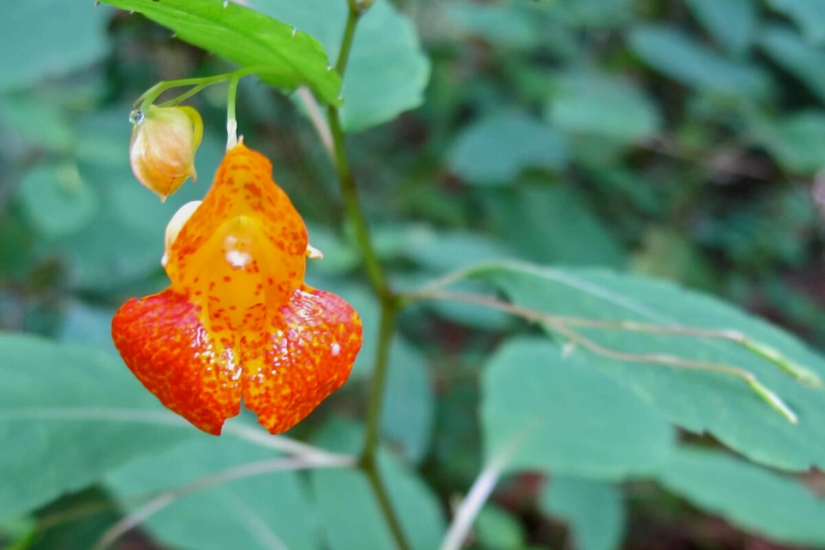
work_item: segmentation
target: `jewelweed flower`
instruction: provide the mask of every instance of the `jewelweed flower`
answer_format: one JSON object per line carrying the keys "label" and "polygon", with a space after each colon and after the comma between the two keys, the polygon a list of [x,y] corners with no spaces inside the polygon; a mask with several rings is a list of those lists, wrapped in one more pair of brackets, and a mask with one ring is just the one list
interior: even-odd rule
{"label": "jewelweed flower", "polygon": [[346,382],[362,342],[362,323],[353,308],[337,295],[312,288],[303,282],[309,245],[305,224],[285,193],[272,181],[270,161],[240,143],[228,151],[202,204],[187,205],[167,231],[166,271],[172,283],[167,289],[155,295],[127,301],[114,316],[112,328],[114,342],[129,369],[167,407],[208,433],[219,435],[225,420],[239,413],[241,399],[271,433],[278,434],[293,427]]}
{"label": "jewelweed flower", "polygon": [[130,149],[130,162],[135,177],[146,187],[160,196],[162,200],[174,193],[190,177],[197,182],[197,176],[194,164],[196,150],[201,142],[203,127],[202,120],[198,112],[192,107],[159,107],[151,104],[146,111],[136,111],[132,114],[133,128]]}

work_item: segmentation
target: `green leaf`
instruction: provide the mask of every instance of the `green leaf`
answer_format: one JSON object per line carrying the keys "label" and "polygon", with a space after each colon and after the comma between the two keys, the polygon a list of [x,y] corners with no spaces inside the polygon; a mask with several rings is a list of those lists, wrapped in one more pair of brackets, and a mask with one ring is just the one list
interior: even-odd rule
{"label": "green leaf", "polygon": [[[346,131],[355,132],[392,120],[400,113],[417,107],[423,103],[423,93],[429,79],[429,62],[421,47],[417,33],[410,19],[397,11],[391,2],[379,1],[374,4],[360,20],[351,52],[343,88],[344,105],[341,112],[343,126]],[[347,17],[347,3],[334,0],[249,0],[249,5],[260,12],[283,21],[317,38],[324,46],[332,59],[337,59]]]}
{"label": "green leaf", "polygon": [[28,145],[40,147],[59,153],[70,152],[74,142],[73,132],[65,114],[60,108],[44,100],[36,99],[9,94],[0,100],[0,127],[8,128],[21,137]]}
{"label": "green leaf", "polygon": [[[732,365],[750,371],[784,400],[799,415],[799,423],[795,426],[767,405],[740,379],[728,375],[609,359],[577,347],[565,360],[570,366],[607,374],[633,390],[660,411],[672,422],[694,433],[708,432],[724,443],[755,461],[787,470],[806,470],[812,465],[825,466],[825,392],[806,387],[779,370],[774,364],[739,345],[722,340],[615,330],[581,330],[591,340],[612,350],[628,353],[663,353],[688,359]],[[703,328],[739,331],[825,378],[825,361],[792,336],[713,298],[683,289],[670,283],[600,270],[547,268],[511,263],[479,268],[474,274],[498,286],[517,304],[548,313],[613,321],[633,321],[673,327]]]}
{"label": "green leaf", "polygon": [[592,28],[607,28],[621,26],[633,21],[633,8],[630,0],[560,0],[559,2],[546,2],[548,9],[553,11],[555,15],[563,20],[566,24],[577,27]]}
{"label": "green leaf", "polygon": [[[282,471],[234,480],[180,497],[142,524],[155,538],[172,547],[195,550],[225,550],[229,548],[242,548],[246,550],[281,548],[319,549],[321,545],[317,516],[309,498],[308,489],[295,471]],[[105,481],[111,492],[126,504],[137,496],[182,486],[227,469],[253,462],[279,457],[273,451],[231,438],[209,438],[205,437],[164,453],[146,457],[108,475]]]}
{"label": "green leaf", "polygon": [[435,406],[435,397],[427,366],[426,358],[414,347],[399,337],[393,344],[386,384],[381,419],[381,432],[387,438],[400,446],[400,451],[411,463],[419,463],[425,456],[429,449],[433,429]]}
{"label": "green leaf", "polygon": [[821,69],[825,61],[825,53],[802,39],[798,34],[784,27],[773,26],[760,31],[760,44],[767,55],[783,68],[795,76],[811,90],[821,101],[825,103],[825,76]]}
{"label": "green leaf", "polygon": [[703,254],[694,239],[682,232],[670,227],[658,227],[654,225],[649,225],[641,244],[634,254],[630,263],[630,271],[638,275],[667,279],[695,288],[707,289],[713,286],[712,272],[708,260]]}
{"label": "green leaf", "polygon": [[521,252],[526,257],[538,262],[559,263],[574,265],[601,265],[620,268],[625,262],[625,252],[608,226],[594,213],[582,193],[569,186],[534,184],[530,182],[515,189],[502,190],[485,196],[486,202],[501,238],[509,240],[512,248]]}
{"label": "green leaf", "polygon": [[562,77],[558,81],[558,90],[548,101],[546,115],[553,126],[568,133],[600,136],[622,142],[632,142],[648,139],[660,131],[661,121],[656,106],[641,90],[622,78],[594,72],[575,72]]}
{"label": "green leaf", "polygon": [[70,164],[59,165],[43,164],[33,169],[27,174],[19,191],[18,197],[27,219],[44,238],[54,238],[77,232],[89,223],[98,211],[99,201],[96,193],[80,176],[75,166]]}
{"label": "green leaf", "polygon": [[106,26],[112,11],[104,8],[93,9],[93,3],[81,4],[60,0],[30,0],[23,2],[10,2],[3,6],[3,15],[0,19],[0,51],[4,52],[4,64],[0,79],[0,90],[26,87],[36,83],[47,77],[59,77],[85,67],[101,59],[106,53]]}
{"label": "green leaf", "polygon": [[613,485],[584,478],[553,476],[550,482],[545,485],[539,498],[541,508],[545,513],[561,519],[567,523],[575,542],[573,546],[580,550],[615,550],[621,547],[626,517],[625,506],[619,489]]}
{"label": "green leaf", "polygon": [[753,0],[685,0],[695,17],[712,37],[732,54],[739,55],[745,53],[753,41],[757,25],[757,11]]}
{"label": "green leaf", "polygon": [[62,327],[59,332],[57,338],[60,342],[81,344],[107,353],[115,358],[119,357],[111,336],[111,325],[114,314],[113,310],[94,307],[78,302],[72,302],[66,309]]}
{"label": "green leaf", "polygon": [[[391,534],[366,477],[362,472],[354,470],[316,470],[311,473],[311,483],[316,497],[321,520],[326,532],[329,545],[332,550],[384,550],[395,547]],[[438,547],[446,531],[446,527],[440,504],[429,488],[419,477],[399,464],[387,453],[379,453],[379,471],[388,489],[389,497],[395,509],[412,550],[431,550]]]}
{"label": "green leaf", "polygon": [[[183,423],[163,424],[149,423],[162,409],[155,398],[143,388],[122,363],[101,352],[74,345],[59,345],[36,337],[13,334],[0,334],[0,379],[0,445],[4,450],[0,455],[0,476],[5,480],[0,486],[0,518],[14,515],[39,507],[65,492],[81,489],[100,479],[106,473],[142,456],[152,454],[174,446],[195,433]],[[117,421],[118,415],[125,410],[131,415],[145,417],[147,422]]]}
{"label": "green leaf", "polygon": [[582,475],[615,479],[652,470],[665,459],[672,446],[673,434],[663,417],[631,391],[606,376],[579,368],[568,363],[556,345],[539,339],[515,339],[504,344],[486,365],[483,376],[483,400],[481,410],[484,438],[484,451],[488,462],[512,446],[516,450],[507,467],[508,471],[537,469],[557,473]]}
{"label": "green leaf", "polygon": [[160,2],[152,0],[103,0],[118,8],[137,12],[154,21],[173,30],[180,39],[207,50],[242,67],[266,67],[266,72],[258,75],[261,80],[275,87],[290,90],[306,85],[325,103],[336,105],[340,103],[341,81],[336,71],[329,70],[330,62],[324,48],[315,38],[301,31],[294,32],[291,25],[268,17],[238,4],[221,0],[164,0]]}
{"label": "green leaf", "polygon": [[[495,240],[477,233],[449,231],[435,231],[427,226],[412,231],[404,250],[404,256],[427,269],[411,279],[409,289],[416,288],[447,272],[487,260],[516,257],[512,251],[501,243]],[[468,326],[489,330],[500,330],[507,327],[511,320],[508,316],[499,312],[473,304],[454,302],[431,302],[422,305],[447,319]],[[461,290],[466,292],[477,291],[480,285],[467,283],[461,286]]]}
{"label": "green leaf", "polygon": [[[97,509],[98,513],[85,516],[72,518],[72,521],[57,524],[44,530],[35,530],[34,543],[30,546],[24,546],[25,550],[88,550],[93,547],[106,530],[116,523],[121,516],[116,503],[103,491],[96,487],[66,496],[38,511],[38,519],[45,520],[85,509]],[[4,550],[15,550],[8,547]]]}
{"label": "green leaf", "polygon": [[567,148],[563,137],[540,122],[523,113],[515,111],[507,111],[476,122],[464,130],[458,138],[449,159],[450,168],[469,183],[481,185],[502,185],[511,184],[521,172],[529,168],[538,168],[554,171],[562,170],[566,164]]}
{"label": "green leaf", "polygon": [[768,0],[768,4],[776,10],[791,18],[803,32],[807,40],[812,43],[821,44],[825,42],[825,5],[818,0]]}
{"label": "green leaf", "polygon": [[500,550],[523,550],[526,537],[523,526],[509,513],[503,509],[491,503],[487,503],[480,511],[475,521],[473,529],[475,535],[484,548]]}
{"label": "green leaf", "polygon": [[436,231],[428,226],[416,228],[410,235],[404,251],[405,256],[420,265],[436,272],[446,272],[491,259],[512,257],[513,253],[503,244],[479,233],[450,231]]}
{"label": "green leaf", "polygon": [[502,45],[525,50],[536,47],[542,39],[542,27],[535,14],[523,9],[517,4],[480,4],[461,2],[457,2],[446,5],[446,12],[449,19],[458,27],[483,38],[494,45]]}
{"label": "green leaf", "polygon": [[758,125],[754,131],[756,140],[767,148],[780,164],[789,171],[801,174],[812,175],[825,166],[825,111],[803,111],[783,118],[779,120]]}
{"label": "green leaf", "polygon": [[728,96],[740,96],[763,97],[768,91],[769,83],[764,73],[756,67],[746,63],[738,63],[727,59],[698,43],[683,31],[670,27],[658,25],[636,27],[629,35],[629,45],[633,52],[652,68],[686,85],[710,92]]}
{"label": "green leaf", "polygon": [[780,475],[728,455],[712,451],[682,448],[672,454],[669,460],[655,477],[660,483],[673,492],[682,496],[697,506],[722,517],[746,531],[757,533],[782,543],[804,546],[819,547],[825,545],[825,502],[798,480]]}

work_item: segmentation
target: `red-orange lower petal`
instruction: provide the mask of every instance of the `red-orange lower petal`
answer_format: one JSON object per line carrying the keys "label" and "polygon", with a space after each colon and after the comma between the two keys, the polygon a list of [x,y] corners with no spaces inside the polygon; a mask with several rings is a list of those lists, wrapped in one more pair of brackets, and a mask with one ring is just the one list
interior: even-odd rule
{"label": "red-orange lower petal", "polygon": [[199,308],[188,301],[185,296],[168,289],[163,292],[140,299],[132,299],[125,303],[115,315],[112,325],[113,340],[125,363],[146,388],[156,396],[166,407],[182,416],[199,428],[214,435],[219,435],[225,420],[239,413],[242,390],[241,369],[231,350],[225,349],[212,339],[198,319]]}
{"label": "red-orange lower petal", "polygon": [[287,431],[311,413],[322,401],[346,382],[362,343],[361,319],[349,304],[336,295],[304,285],[295,291],[287,305],[281,307],[277,315],[269,322],[269,332],[254,339],[247,338],[238,348],[243,366],[243,395],[246,406],[258,415],[259,422],[273,434]]}

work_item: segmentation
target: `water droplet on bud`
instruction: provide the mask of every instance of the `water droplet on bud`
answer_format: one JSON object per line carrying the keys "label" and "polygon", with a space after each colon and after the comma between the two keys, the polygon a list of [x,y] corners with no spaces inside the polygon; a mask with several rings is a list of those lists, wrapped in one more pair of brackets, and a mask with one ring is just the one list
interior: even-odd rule
{"label": "water droplet on bud", "polygon": [[131,112],[129,116],[129,120],[133,125],[140,124],[144,120],[145,116],[143,112],[139,109],[136,109]]}
{"label": "water droplet on bud", "polygon": [[296,27],[292,27],[291,37],[295,37],[297,33],[297,29]]}

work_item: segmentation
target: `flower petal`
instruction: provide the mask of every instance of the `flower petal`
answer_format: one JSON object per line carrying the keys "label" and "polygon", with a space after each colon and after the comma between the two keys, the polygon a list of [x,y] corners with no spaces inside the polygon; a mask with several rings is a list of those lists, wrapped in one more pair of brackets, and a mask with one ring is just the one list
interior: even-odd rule
{"label": "flower petal", "polygon": [[288,430],[307,416],[327,397],[346,382],[362,343],[362,328],[360,318],[351,306],[337,295],[303,285],[294,292],[288,304],[284,305],[270,322],[269,331],[252,340],[246,336],[239,349],[243,372],[243,397],[247,408],[258,414],[258,421],[274,435]]}
{"label": "flower petal", "polygon": [[114,343],[129,368],[148,390],[154,394],[166,407],[182,416],[199,428],[214,435],[219,435],[225,419],[239,414],[242,389],[241,370],[235,359],[229,342],[219,343],[205,329],[198,317],[199,308],[188,301],[185,296],[168,289],[163,292],[140,299],[131,299],[120,308],[113,319],[112,332]]}
{"label": "flower petal", "polygon": [[[192,297],[194,302],[205,307],[209,318],[238,330],[248,310],[254,307],[272,308],[267,317],[289,300],[294,290],[302,284],[305,271],[308,239],[304,223],[287,196],[272,180],[272,165],[266,157],[247,148],[241,143],[228,151],[217,172],[213,185],[200,205],[183,227],[169,250],[166,269],[175,290]],[[230,304],[235,306],[234,313],[228,314]],[[220,309],[225,315],[215,314]]]}

